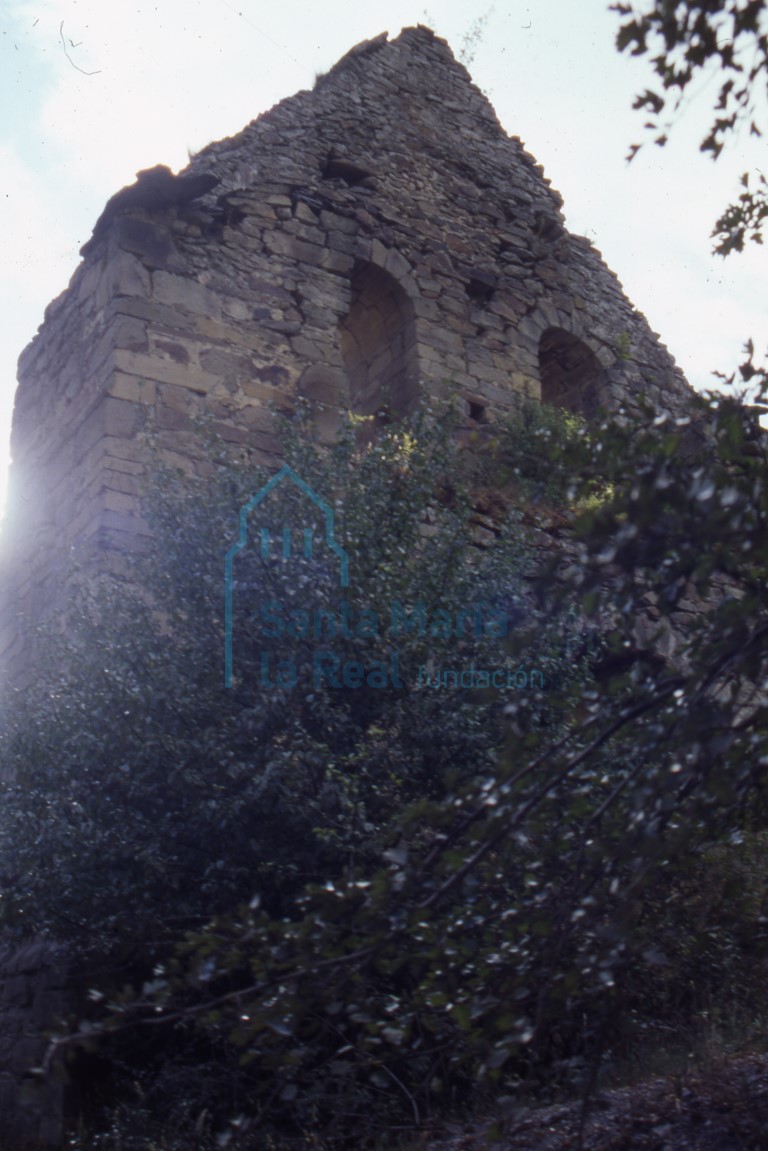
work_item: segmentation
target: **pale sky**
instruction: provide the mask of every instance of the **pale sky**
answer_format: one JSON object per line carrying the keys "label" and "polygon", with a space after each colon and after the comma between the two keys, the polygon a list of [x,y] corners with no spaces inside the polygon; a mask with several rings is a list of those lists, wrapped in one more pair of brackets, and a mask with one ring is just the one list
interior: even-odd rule
{"label": "pale sky", "polygon": [[608,0],[411,0],[323,0],[285,0],[271,4],[249,0],[0,0],[0,502],[2,493],[17,357],[35,333],[47,304],[66,287],[106,200],[141,170],[162,162],[177,171],[206,143],[235,133],[279,100],[305,87],[356,43],[388,29],[392,38],[405,26],[424,22],[448,40],[493,104],[506,131],[520,137],[564,198],[568,228],[591,239],[696,387],[711,387],[713,369],[732,371],[749,336],[762,351],[768,343],[768,268],[761,248],[723,260],[710,255],[712,226],[723,207],[738,194],[738,177],[749,167],[765,167],[766,144],[744,136],[716,163],[699,154],[717,78],[701,81],[666,149],[647,144],[630,166],[624,161],[629,145],[644,138],[642,115],[631,110],[633,96],[652,82],[648,63],[618,55],[613,44],[619,18],[608,10]]}

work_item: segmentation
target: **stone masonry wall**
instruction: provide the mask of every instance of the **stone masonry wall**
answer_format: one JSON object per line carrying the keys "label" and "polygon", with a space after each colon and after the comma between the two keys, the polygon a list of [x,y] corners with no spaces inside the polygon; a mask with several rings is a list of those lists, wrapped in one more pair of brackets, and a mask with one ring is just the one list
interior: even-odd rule
{"label": "stone masonry wall", "polygon": [[331,436],[341,408],[389,419],[453,388],[470,424],[497,419],[526,394],[594,414],[601,405],[615,410],[643,398],[678,414],[689,392],[678,370],[590,242],[565,231],[559,197],[517,139],[506,136],[491,107],[444,42],[422,27],[407,29],[392,43],[383,36],[356,47],[310,90],[283,101],[232,138],[206,147],[179,178],[155,168],[109,202],[68,289],[49,308],[37,337],[22,355],[13,430],[4,601],[0,614],[0,660],[10,669],[23,659],[31,625],[54,600],[73,547],[106,558],[145,539],[137,502],[148,472],[141,432],[154,431],[166,462],[205,473],[205,450],[192,420],[205,411],[223,440],[267,463],[280,457],[272,411],[304,397],[320,405],[319,435]]}

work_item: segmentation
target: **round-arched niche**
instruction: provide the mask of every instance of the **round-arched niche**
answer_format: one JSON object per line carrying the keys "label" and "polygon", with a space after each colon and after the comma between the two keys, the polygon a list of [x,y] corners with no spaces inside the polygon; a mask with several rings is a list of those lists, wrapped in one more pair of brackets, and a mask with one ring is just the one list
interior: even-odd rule
{"label": "round-arched niche", "polygon": [[592,350],[580,339],[564,329],[551,327],[542,332],[539,342],[539,366],[542,402],[565,409],[588,419],[596,417],[600,406],[605,380],[605,370]]}
{"label": "round-arched niche", "polygon": [[383,424],[402,417],[412,411],[418,399],[418,374],[414,314],[410,299],[398,281],[383,269],[371,263],[361,263],[355,267],[351,282],[352,293],[350,309],[340,325],[342,355],[348,381],[350,407],[356,414],[371,417],[374,423]]}

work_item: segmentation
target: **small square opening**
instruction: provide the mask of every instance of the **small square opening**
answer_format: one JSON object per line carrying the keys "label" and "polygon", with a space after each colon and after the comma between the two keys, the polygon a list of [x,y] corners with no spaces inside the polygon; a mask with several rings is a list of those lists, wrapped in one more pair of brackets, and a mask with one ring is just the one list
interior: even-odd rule
{"label": "small square opening", "polygon": [[349,161],[329,155],[326,160],[321,170],[321,175],[323,180],[341,179],[349,186],[354,186],[369,180],[373,173],[369,170]]}
{"label": "small square opening", "polygon": [[471,276],[471,277],[464,287],[469,298],[474,301],[481,304],[485,304],[490,302],[494,296],[496,284],[495,278],[485,273],[480,272]]}

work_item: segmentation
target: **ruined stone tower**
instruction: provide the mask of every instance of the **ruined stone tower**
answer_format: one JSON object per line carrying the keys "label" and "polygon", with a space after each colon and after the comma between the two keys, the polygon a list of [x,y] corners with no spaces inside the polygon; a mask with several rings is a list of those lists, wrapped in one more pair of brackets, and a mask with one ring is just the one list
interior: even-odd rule
{"label": "ruined stone tower", "polygon": [[67,290],[49,306],[38,334],[21,357],[14,423],[0,636],[0,664],[10,668],[23,655],[30,626],[51,601],[72,547],[102,552],[131,546],[142,530],[137,499],[147,476],[142,432],[152,430],[166,459],[188,470],[204,470],[205,454],[193,417],[205,410],[226,442],[249,447],[263,461],[280,459],[272,411],[302,395],[322,406],[319,434],[330,437],[341,409],[394,420],[428,398],[456,389],[469,425],[495,420],[525,394],[592,415],[601,407],[631,406],[640,397],[679,412],[688,392],[679,372],[589,241],[565,231],[559,197],[517,139],[506,136],[489,104],[444,42],[420,26],[389,42],[385,34],[353,48],[314,88],[286,99],[231,138],[204,148],[180,176],[153,168],[109,201]]}

